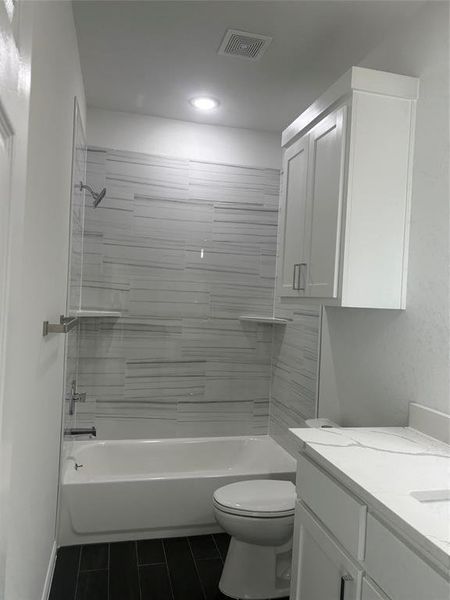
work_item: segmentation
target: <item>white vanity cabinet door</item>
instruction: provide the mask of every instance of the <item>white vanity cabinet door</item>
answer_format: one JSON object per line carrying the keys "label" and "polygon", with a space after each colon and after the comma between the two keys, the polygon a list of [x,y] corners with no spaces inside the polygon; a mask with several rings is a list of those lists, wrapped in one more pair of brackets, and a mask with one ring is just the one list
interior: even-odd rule
{"label": "white vanity cabinet door", "polygon": [[394,600],[449,600],[450,594],[450,582],[426,562],[408,545],[370,513],[367,519],[367,533],[364,566],[371,579],[390,597]]}
{"label": "white vanity cabinet door", "polygon": [[296,511],[291,590],[290,600],[360,600],[362,572],[346,554],[336,542],[325,530],[302,503],[298,501]]}
{"label": "white vanity cabinet door", "polygon": [[345,156],[344,152],[346,107],[344,106],[329,115],[310,131],[309,186],[306,223],[307,252],[306,250],[307,273],[306,296],[319,298],[336,298],[338,294],[339,266],[339,251],[341,240],[341,228]]}
{"label": "white vanity cabinet door", "polygon": [[283,297],[300,297],[304,295],[306,282],[305,236],[309,142],[309,136],[306,135],[295,143],[285,151],[283,162],[283,185],[280,209],[280,223],[279,232],[280,236],[279,249],[277,283],[279,295]]}
{"label": "white vanity cabinet door", "polygon": [[364,551],[367,507],[358,500],[329,475],[302,454],[298,459],[297,480],[297,490],[298,496],[302,501],[315,515],[335,537],[352,558],[360,560],[364,557]]}

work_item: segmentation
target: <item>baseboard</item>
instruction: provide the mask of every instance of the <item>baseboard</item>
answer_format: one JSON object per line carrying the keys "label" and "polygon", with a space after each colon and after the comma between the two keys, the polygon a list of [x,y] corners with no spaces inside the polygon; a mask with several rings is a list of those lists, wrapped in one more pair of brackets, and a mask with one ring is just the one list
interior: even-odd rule
{"label": "baseboard", "polygon": [[43,591],[42,596],[42,600],[48,600],[50,595],[51,586],[56,562],[57,546],[56,541],[54,541],[50,557],[47,571]]}

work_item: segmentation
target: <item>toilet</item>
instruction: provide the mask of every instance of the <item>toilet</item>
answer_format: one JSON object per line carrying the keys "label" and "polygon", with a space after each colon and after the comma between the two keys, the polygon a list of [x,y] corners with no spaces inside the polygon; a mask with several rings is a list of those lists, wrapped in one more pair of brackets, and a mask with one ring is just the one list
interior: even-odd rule
{"label": "toilet", "polygon": [[221,592],[232,598],[254,600],[289,596],[290,573],[296,490],[292,482],[279,480],[256,479],[229,484],[216,490],[213,497],[214,512],[217,521],[225,531],[231,535],[230,544],[219,585]]}
{"label": "toilet", "polygon": [[[289,481],[270,479],[255,479],[230,484],[217,489],[213,496],[213,503],[216,520],[226,532],[232,536],[219,585],[220,590],[228,597],[245,600],[263,600],[289,596],[296,489],[293,483]],[[306,419],[305,426],[313,428],[340,428],[337,424],[326,418]]]}

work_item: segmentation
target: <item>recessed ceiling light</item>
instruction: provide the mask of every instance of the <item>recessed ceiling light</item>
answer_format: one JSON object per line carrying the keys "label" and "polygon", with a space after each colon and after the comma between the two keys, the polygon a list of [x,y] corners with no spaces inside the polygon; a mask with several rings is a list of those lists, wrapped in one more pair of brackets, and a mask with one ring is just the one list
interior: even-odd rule
{"label": "recessed ceiling light", "polygon": [[208,111],[215,109],[219,106],[220,102],[216,99],[212,97],[205,96],[193,97],[189,102],[195,108],[199,110]]}

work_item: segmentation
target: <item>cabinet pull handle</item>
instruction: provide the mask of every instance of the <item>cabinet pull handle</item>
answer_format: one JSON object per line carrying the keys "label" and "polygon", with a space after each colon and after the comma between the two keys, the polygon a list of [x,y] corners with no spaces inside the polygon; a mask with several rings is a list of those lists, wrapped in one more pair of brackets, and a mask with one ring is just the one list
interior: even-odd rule
{"label": "cabinet pull handle", "polygon": [[350,574],[345,574],[341,577],[340,584],[340,593],[339,600],[345,600],[345,586],[346,582],[354,581]]}
{"label": "cabinet pull handle", "polygon": [[296,272],[298,267],[299,269],[299,274],[300,272],[300,263],[298,263],[293,265],[293,276],[292,289],[295,290],[299,290],[299,277],[297,280],[296,276]]}
{"label": "cabinet pull handle", "polygon": [[[307,263],[296,263],[293,267],[293,278],[292,289],[295,290],[300,291],[304,291],[305,289],[306,282],[305,282],[302,287],[301,283],[302,279],[303,267],[307,268]],[[298,273],[297,271],[298,268]]]}
{"label": "cabinet pull handle", "polygon": [[[299,276],[299,284],[298,289],[301,291],[305,291],[306,287],[306,275],[307,263],[300,263]],[[303,268],[305,268],[305,275],[303,279],[303,285],[301,285],[302,280]]]}

